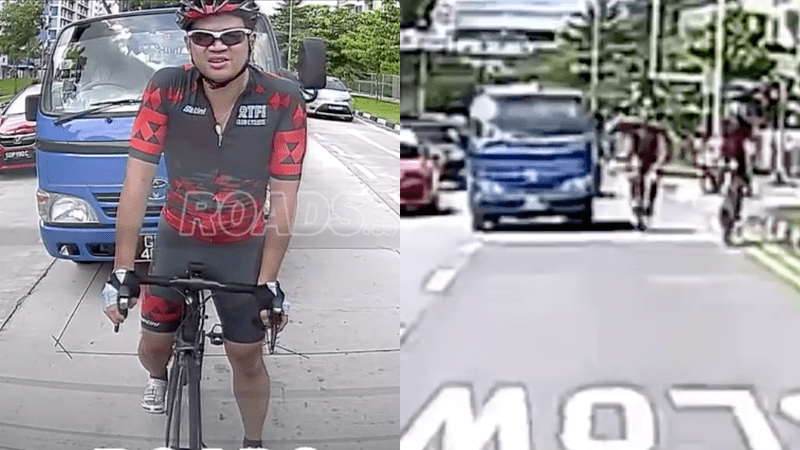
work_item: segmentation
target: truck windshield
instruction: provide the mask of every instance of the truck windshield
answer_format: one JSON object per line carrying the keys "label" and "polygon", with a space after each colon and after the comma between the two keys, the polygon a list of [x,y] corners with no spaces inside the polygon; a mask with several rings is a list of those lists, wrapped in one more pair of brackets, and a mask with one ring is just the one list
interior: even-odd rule
{"label": "truck windshield", "polygon": [[[73,25],[65,28],[55,46],[42,90],[42,108],[44,112],[57,115],[70,114],[88,110],[100,103],[141,97],[147,83],[155,72],[165,67],[183,65],[191,62],[184,40],[184,33],[176,24],[174,11],[163,11],[109,18]],[[256,40],[252,62],[266,70],[272,72],[278,70],[273,63],[277,61],[269,43],[269,32],[263,22],[256,29]],[[134,102],[121,102],[109,111],[135,113],[140,106]]]}
{"label": "truck windshield", "polygon": [[498,108],[497,115],[491,122],[501,129],[509,132],[539,134],[567,134],[582,133],[591,129],[591,119],[582,105],[581,99],[576,97],[542,96],[528,95],[526,96],[499,96],[494,98]]}

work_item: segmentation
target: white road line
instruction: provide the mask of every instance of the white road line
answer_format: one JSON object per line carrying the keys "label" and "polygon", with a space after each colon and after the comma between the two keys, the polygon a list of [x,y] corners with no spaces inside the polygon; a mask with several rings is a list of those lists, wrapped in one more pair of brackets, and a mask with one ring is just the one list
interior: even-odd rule
{"label": "white road line", "polygon": [[366,176],[371,179],[376,179],[377,177],[374,173],[359,163],[353,163],[353,166],[360,172]]}
{"label": "white road line", "polygon": [[379,149],[384,151],[393,156],[399,157],[399,149],[395,150],[391,150],[376,142],[368,138],[361,133],[355,130],[348,130],[351,135],[369,144],[374,146]]}
{"label": "white road line", "polygon": [[780,260],[786,265],[790,266],[796,271],[800,272],[800,260],[794,257],[784,250],[776,245],[772,244],[766,244],[762,246],[762,250],[766,253],[770,254]]}
{"label": "white road line", "polygon": [[500,244],[559,244],[590,243],[594,242],[619,244],[634,243],[719,243],[721,238],[717,235],[711,233],[701,232],[690,234],[671,234],[643,233],[627,231],[628,232],[532,232],[524,234],[502,234],[498,233],[478,234],[477,239],[482,242]]}
{"label": "white road line", "polygon": [[478,241],[474,241],[463,245],[459,248],[459,252],[460,252],[467,255],[471,255],[476,252],[476,251],[482,247],[482,243]]}
{"label": "white road line", "polygon": [[390,196],[393,201],[397,204],[399,205],[400,203],[400,194],[397,192],[393,192]]}
{"label": "white road line", "polygon": [[430,292],[439,293],[444,292],[456,276],[457,271],[452,268],[440,268],[431,277],[426,284],[425,289]]}
{"label": "white road line", "polygon": [[756,259],[768,268],[792,284],[793,284],[795,288],[800,288],[800,278],[792,271],[766,254],[760,249],[756,247],[745,248],[745,252]]}

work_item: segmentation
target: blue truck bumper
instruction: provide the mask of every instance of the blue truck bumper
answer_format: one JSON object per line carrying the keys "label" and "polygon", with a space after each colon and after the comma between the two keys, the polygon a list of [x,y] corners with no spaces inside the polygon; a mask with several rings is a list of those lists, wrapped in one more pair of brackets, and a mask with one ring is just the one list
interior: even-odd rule
{"label": "blue truck bumper", "polygon": [[[40,224],[40,232],[43,243],[48,253],[53,257],[83,262],[99,262],[114,261],[115,228],[62,227]],[[142,228],[142,234],[156,234],[157,225],[145,223]]]}
{"label": "blue truck bumper", "polygon": [[571,216],[583,214],[591,209],[593,194],[583,194],[579,195],[556,193],[543,193],[493,196],[481,193],[475,193],[470,196],[470,205],[473,216],[502,216],[523,218],[527,217],[560,215]]}

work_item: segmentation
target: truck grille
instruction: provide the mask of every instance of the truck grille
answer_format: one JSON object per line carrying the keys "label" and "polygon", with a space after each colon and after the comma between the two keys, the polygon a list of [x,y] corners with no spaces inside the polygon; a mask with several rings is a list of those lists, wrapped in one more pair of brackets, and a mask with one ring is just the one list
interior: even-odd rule
{"label": "truck grille", "polygon": [[[0,139],[0,146],[6,149],[17,147],[21,147],[30,146],[35,144],[36,140],[35,134],[26,134],[28,135],[10,136],[5,136]],[[18,137],[19,141],[17,142]]]}
{"label": "truck grille", "polygon": [[[117,217],[117,212],[120,195],[119,193],[94,193],[94,196],[97,201],[101,203],[101,207],[103,211],[108,217],[115,218]],[[145,218],[158,218],[162,209],[162,205],[147,205],[145,213]],[[102,203],[113,203],[113,206],[102,205]]]}

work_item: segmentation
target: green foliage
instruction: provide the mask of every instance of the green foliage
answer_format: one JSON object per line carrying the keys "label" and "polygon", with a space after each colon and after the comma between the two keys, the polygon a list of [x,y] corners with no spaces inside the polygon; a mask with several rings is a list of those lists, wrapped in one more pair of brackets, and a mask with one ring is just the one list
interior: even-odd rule
{"label": "green foliage", "polygon": [[28,0],[23,2],[7,3],[0,12],[0,28],[2,32],[0,36],[0,53],[8,55],[10,62],[16,62],[25,57],[31,57],[39,55],[39,44],[37,40],[37,34],[41,26],[44,4],[44,0]]}
{"label": "green foliage", "polygon": [[[325,5],[305,5],[291,7],[292,22],[291,59],[288,64],[290,68],[296,67],[300,48],[303,38],[310,37],[320,37],[326,42],[328,63],[327,71],[330,75],[347,80],[353,78],[358,72],[370,72],[392,74],[400,74],[399,51],[399,5],[397,0],[385,1],[381,9],[359,13],[354,12],[348,8],[335,8]],[[285,57],[289,58],[289,30],[290,4],[288,0],[281,0],[272,17],[273,24]]]}
{"label": "green foliage", "polygon": [[[724,19],[725,41],[723,60],[723,72],[726,80],[740,78],[757,79],[769,73],[776,65],[776,61],[770,58],[769,54],[762,44],[765,38],[765,25],[762,19],[758,16],[745,12],[740,8],[727,11]],[[693,36],[687,44],[687,52],[702,61],[709,67],[713,67],[715,54],[715,44],[716,20],[714,20],[700,33]]]}

